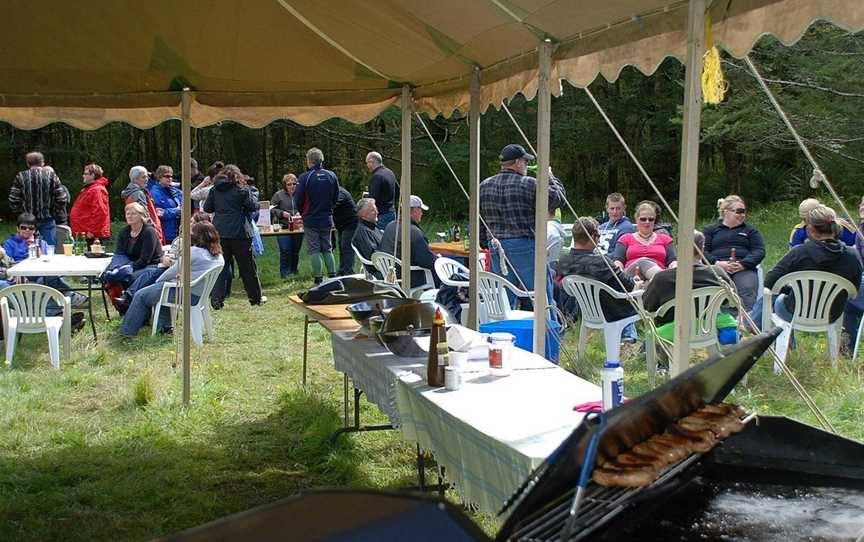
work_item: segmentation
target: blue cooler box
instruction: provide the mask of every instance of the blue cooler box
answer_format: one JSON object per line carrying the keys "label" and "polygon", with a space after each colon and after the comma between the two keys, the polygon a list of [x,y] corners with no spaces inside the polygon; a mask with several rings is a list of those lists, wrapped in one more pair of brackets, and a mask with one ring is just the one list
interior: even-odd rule
{"label": "blue cooler box", "polygon": [[[530,352],[533,351],[533,319],[525,319],[521,320],[504,320],[488,322],[480,325],[480,332],[485,333],[491,333],[504,332],[509,333],[515,336],[515,345]],[[557,322],[547,321],[548,328],[546,333],[545,348],[545,357],[554,363],[558,364],[559,354],[559,345],[558,340],[552,333],[560,333],[561,325]]]}

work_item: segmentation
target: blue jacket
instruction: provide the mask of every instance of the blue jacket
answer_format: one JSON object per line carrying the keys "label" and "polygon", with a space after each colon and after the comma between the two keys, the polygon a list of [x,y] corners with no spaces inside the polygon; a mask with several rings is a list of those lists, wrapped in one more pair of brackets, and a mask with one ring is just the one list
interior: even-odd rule
{"label": "blue jacket", "polygon": [[151,187],[150,191],[155,207],[163,209],[164,213],[160,219],[165,240],[168,244],[175,239],[179,232],[183,200],[181,191],[173,186],[165,187],[157,183],[157,184]]}
{"label": "blue jacket", "polygon": [[[841,226],[840,230],[840,234],[838,238],[841,242],[848,246],[855,247],[857,237],[855,228],[845,220],[837,218],[837,223]],[[794,247],[803,244],[808,238],[806,230],[806,224],[802,222],[795,226],[790,234],[789,247]]]}
{"label": "blue jacket", "polygon": [[339,186],[338,179],[334,172],[324,169],[322,165],[318,165],[303,173],[300,177],[294,195],[295,205],[300,208],[303,219],[304,228],[311,228],[324,229],[333,227],[333,208],[338,198],[339,192]]}
{"label": "blue jacket", "polygon": [[615,250],[618,239],[623,235],[629,233],[635,233],[635,226],[626,216],[614,222],[610,220],[604,223],[599,226],[599,238],[598,245],[600,249],[611,255]]}
{"label": "blue jacket", "polygon": [[[30,243],[22,239],[17,233],[12,235],[3,243],[3,247],[9,257],[17,263],[29,257],[29,247]],[[47,244],[44,240],[40,241],[41,250],[43,253],[47,251]]]}

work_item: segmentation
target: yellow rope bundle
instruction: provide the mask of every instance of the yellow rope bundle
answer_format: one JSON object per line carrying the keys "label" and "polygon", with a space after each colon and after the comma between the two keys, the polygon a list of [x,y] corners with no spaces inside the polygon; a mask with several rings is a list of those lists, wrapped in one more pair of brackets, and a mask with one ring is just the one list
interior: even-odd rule
{"label": "yellow rope bundle", "polygon": [[719,50],[714,44],[711,29],[711,24],[710,15],[706,14],[705,23],[706,52],[703,57],[703,68],[701,80],[703,99],[704,103],[715,105],[721,103],[724,99],[729,87],[728,83],[725,79],[721,66],[721,62]]}

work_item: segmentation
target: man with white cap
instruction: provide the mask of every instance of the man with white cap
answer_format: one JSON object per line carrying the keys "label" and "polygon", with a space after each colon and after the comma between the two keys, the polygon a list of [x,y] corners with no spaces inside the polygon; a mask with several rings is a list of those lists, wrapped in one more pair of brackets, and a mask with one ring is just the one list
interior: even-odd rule
{"label": "man with white cap", "polygon": [[[410,229],[411,265],[425,268],[431,270],[435,283],[435,287],[439,287],[439,280],[434,270],[434,263],[437,256],[430,250],[428,241],[419,225],[422,219],[423,213],[430,208],[423,203],[421,198],[415,195],[411,195],[409,200],[410,206],[410,218],[411,222]],[[401,243],[397,244],[401,228],[400,224],[402,217],[386,225],[378,250],[394,255],[401,259]],[[411,287],[418,287],[425,283],[426,277],[422,271],[411,271]]]}
{"label": "man with white cap", "polygon": [[[499,173],[482,181],[479,187],[480,213],[488,226],[489,232],[482,226],[480,232],[480,243],[491,249],[492,271],[505,277],[518,287],[534,291],[535,217],[536,179],[528,175],[528,162],[536,158],[519,145],[509,144],[503,148],[499,156],[501,169]],[[550,171],[548,193],[548,208],[551,212],[563,206],[565,193],[563,185]],[[507,273],[503,272],[497,247],[489,246],[490,235],[497,239],[507,258]],[[546,287],[549,304],[554,306],[552,290],[552,272],[549,268]]]}

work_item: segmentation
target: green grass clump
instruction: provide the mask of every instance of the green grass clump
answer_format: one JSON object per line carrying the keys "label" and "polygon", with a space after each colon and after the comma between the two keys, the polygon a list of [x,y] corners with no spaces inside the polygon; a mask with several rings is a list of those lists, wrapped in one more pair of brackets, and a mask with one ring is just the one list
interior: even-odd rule
{"label": "green grass clump", "polygon": [[[413,444],[403,441],[398,431],[352,434],[330,442],[333,431],[342,425],[342,376],[333,369],[329,335],[318,325],[309,326],[309,386],[301,388],[302,316],[288,305],[287,296],[310,285],[308,261],[303,250],[300,277],[286,281],[279,279],[277,244],[268,238],[265,255],[258,260],[263,288],[271,301],[263,307],[250,307],[238,279],[224,309],[214,312],[216,337],[201,347],[192,347],[191,407],[183,408],[179,335],[150,337],[146,329],[135,339],[110,339],[118,318],[107,321],[96,311],[99,342],[94,344],[87,328],[73,337],[73,356],[62,360],[59,372],[50,368],[45,337],[24,336],[16,352],[14,367],[0,370],[0,540],[149,540],[295,494],[307,488],[342,487],[396,489],[417,485]],[[788,364],[841,435],[864,441],[864,392],[861,363],[842,359],[835,368],[827,357],[824,335],[801,335],[798,349],[789,354]],[[762,359],[750,374],[748,387],[739,386],[731,398],[763,414],[786,415],[814,425],[816,421],[784,377],[772,374],[770,362]],[[769,243],[766,270],[784,253],[790,226],[796,222],[795,206],[787,203],[751,213],[748,219],[759,226]],[[599,382],[599,368],[604,358],[601,335],[592,333],[584,360],[562,358],[563,364],[587,380]],[[624,358],[628,396],[648,390],[644,357],[634,354]],[[360,402],[363,423],[387,423],[386,417],[364,398]],[[496,530],[496,520],[482,514],[472,515],[490,534]],[[577,332],[567,334],[564,349],[575,354]],[[443,230],[443,225],[423,220],[427,233]],[[447,497],[459,503],[458,494],[448,491]]]}

